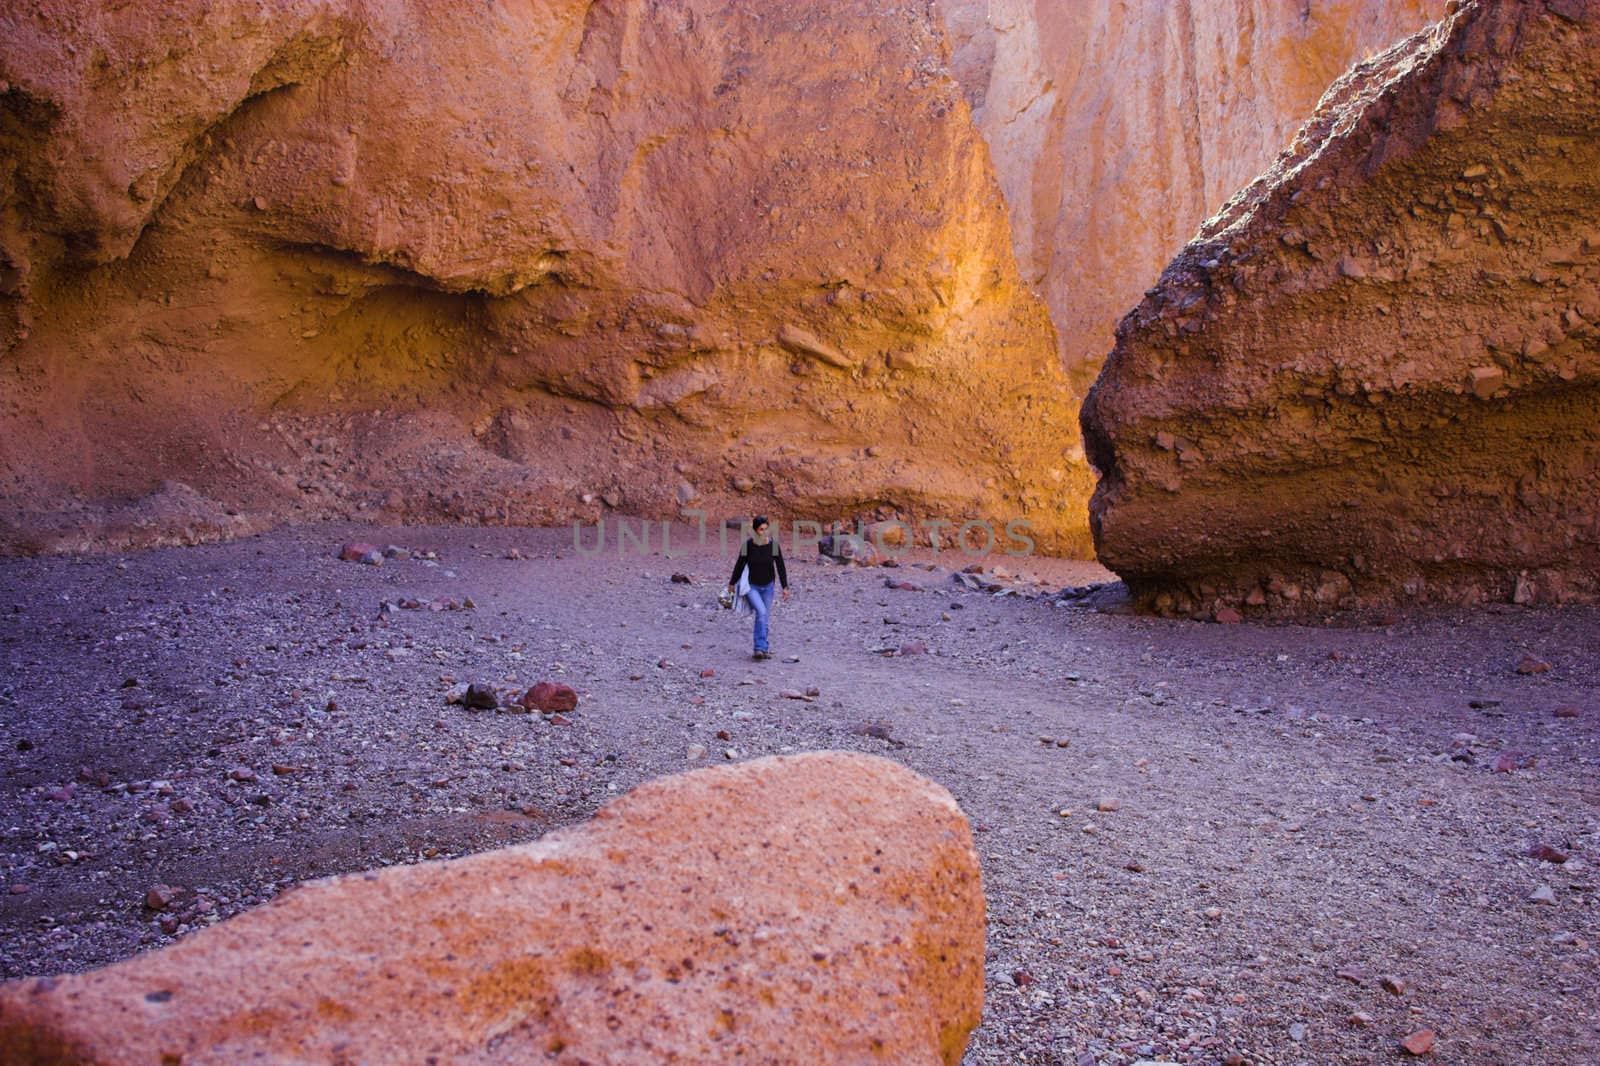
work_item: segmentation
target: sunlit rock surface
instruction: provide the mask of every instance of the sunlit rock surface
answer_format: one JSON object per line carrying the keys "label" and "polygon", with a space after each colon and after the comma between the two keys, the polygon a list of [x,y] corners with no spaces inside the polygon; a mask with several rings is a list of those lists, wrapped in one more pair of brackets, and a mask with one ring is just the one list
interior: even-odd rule
{"label": "sunlit rock surface", "polygon": [[537,1063],[553,1059],[619,1066],[663,1062],[867,1063],[956,1066],[982,1008],[985,916],[980,871],[966,820],[947,791],[891,761],[853,753],[830,752],[762,760],[658,780],[605,807],[590,822],[531,843],[458,860],[348,875],[300,886],[272,903],[151,953],[83,975],[13,982],[0,988],[0,1062],[120,1065],[185,1062]]}
{"label": "sunlit rock surface", "polygon": [[1084,501],[1090,487],[1048,313],[1017,277],[1005,207],[931,8],[863,2],[434,4],[413,0],[138,3],[46,0],[0,16],[0,550],[18,551],[206,539],[295,518],[356,514],[393,520],[550,522],[623,514],[673,516],[685,505],[718,514],[1028,520],[1040,550],[1088,551]]}
{"label": "sunlit rock surface", "polygon": [[1185,613],[1311,613],[1360,604],[1504,601],[1551,603],[1594,598],[1600,589],[1600,112],[1600,6],[1563,0],[1467,4],[1431,34],[1364,64],[1339,84],[1287,155],[1202,230],[1119,329],[1117,346],[1083,410],[1090,456],[1104,475],[1091,506],[1099,553],[1149,607]]}

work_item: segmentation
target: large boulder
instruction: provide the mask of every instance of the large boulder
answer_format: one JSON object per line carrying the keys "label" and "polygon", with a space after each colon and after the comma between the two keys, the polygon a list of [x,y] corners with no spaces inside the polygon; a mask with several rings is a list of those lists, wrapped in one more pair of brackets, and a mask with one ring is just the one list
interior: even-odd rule
{"label": "large boulder", "polygon": [[1600,594],[1600,112],[1600,6],[1568,0],[1463,3],[1434,30],[1361,65],[1335,86],[1287,154],[1204,227],[1119,328],[1116,347],[1082,412],[1086,441],[1101,478],[1090,509],[1099,555],[1147,605],[1182,613],[1324,611],[1335,607],[1402,602],[1564,602]]}
{"label": "large boulder", "polygon": [[183,0],[164,4],[39,0],[0,21],[0,550],[80,547],[97,526],[115,544],[211,536],[213,529],[130,523],[121,515],[167,479],[182,480],[219,513],[250,522],[380,512],[390,521],[563,522],[611,513],[674,518],[686,501],[714,516],[765,510],[821,520],[864,511],[907,518],[1027,520],[1041,549],[1087,551],[1088,465],[1072,452],[1074,414],[1045,306],[1017,278],[1004,202],[959,86],[947,72],[943,25],[927,7],[860,0],[829,4],[553,0],[512,6],[395,0]]}
{"label": "large boulder", "polygon": [[979,1017],[983,990],[984,908],[979,869],[965,819],[947,792],[899,765],[871,756],[837,752],[768,759],[654,781],[600,810],[591,822],[529,844],[467,858],[322,880],[168,948],[83,975],[23,980],[0,987],[0,1062],[133,1066],[180,1062],[542,1063],[551,1060],[627,1066],[656,1062],[867,1063],[955,1066]]}

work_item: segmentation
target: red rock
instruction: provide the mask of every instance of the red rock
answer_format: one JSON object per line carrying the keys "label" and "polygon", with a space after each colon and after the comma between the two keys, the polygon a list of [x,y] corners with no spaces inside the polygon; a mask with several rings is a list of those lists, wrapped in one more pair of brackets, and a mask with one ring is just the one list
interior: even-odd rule
{"label": "red rock", "polygon": [[712,678],[716,676],[716,671],[712,668],[705,668],[700,671],[699,677],[704,678]]}
{"label": "red rock", "polygon": [[1230,607],[1224,607],[1217,610],[1214,614],[1214,619],[1217,623],[1230,625],[1243,623],[1243,616],[1237,609]]}
{"label": "red rock", "polygon": [[236,767],[229,772],[228,777],[232,780],[239,782],[251,782],[257,779],[256,773],[250,767]]}
{"label": "red rock", "polygon": [[363,542],[348,542],[342,545],[338,553],[338,559],[345,561],[358,562],[373,553],[382,554],[375,545]]}
{"label": "red rock", "polygon": [[1515,668],[1518,675],[1535,675],[1547,673],[1551,668],[1551,664],[1530,654],[1523,656]]}
{"label": "red rock", "polygon": [[1394,975],[1384,975],[1380,980],[1380,984],[1383,989],[1396,996],[1404,995],[1408,986],[1406,980]]}
{"label": "red rock", "polygon": [[1401,1048],[1410,1055],[1419,1056],[1428,1054],[1433,1048],[1435,1041],[1435,1032],[1430,1029],[1423,1029],[1412,1033],[1403,1039],[1400,1043]]}
{"label": "red rock", "polygon": [[575,710],[579,699],[575,690],[564,684],[544,680],[537,683],[525,692],[519,702],[525,708],[539,711],[543,713],[568,712]]}
{"label": "red rock", "polygon": [[548,721],[553,726],[567,726],[571,724],[571,720],[565,714],[559,713],[550,714]]}
{"label": "red rock", "polygon": [[1571,705],[1563,705],[1555,708],[1554,715],[1557,718],[1570,719],[1579,717],[1581,712],[1577,706]]}
{"label": "red rock", "polygon": [[1528,848],[1523,854],[1527,857],[1554,864],[1564,864],[1568,858],[1567,853],[1557,848],[1547,844],[1539,843]]}
{"label": "red rock", "polygon": [[0,985],[0,1061],[27,1061],[25,1049],[69,1047],[79,1066],[162,1061],[164,1055],[209,1062],[536,1062],[559,1045],[564,1060],[598,1063],[895,1063],[957,1066],[982,1007],[985,927],[980,872],[965,818],[944,789],[885,759],[838,752],[766,759],[654,781],[602,809],[592,821],[517,848],[307,883],[263,906],[166,947],[90,973]]}
{"label": "red rock", "polygon": [[144,899],[144,906],[148,909],[154,911],[161,911],[171,904],[180,894],[179,889],[165,885],[157,885],[148,890]]}
{"label": "red rock", "polygon": [[912,640],[902,643],[899,647],[897,653],[900,656],[914,656],[927,654],[928,650],[927,646],[924,642]]}

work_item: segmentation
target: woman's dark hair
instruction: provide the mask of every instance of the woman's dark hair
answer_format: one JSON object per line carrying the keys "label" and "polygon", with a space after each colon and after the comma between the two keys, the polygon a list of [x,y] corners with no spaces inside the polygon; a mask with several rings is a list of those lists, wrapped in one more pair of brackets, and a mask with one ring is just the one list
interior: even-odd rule
{"label": "woman's dark hair", "polygon": [[767,517],[763,515],[755,515],[752,520],[752,529],[758,528],[763,525],[770,525],[769,521]]}

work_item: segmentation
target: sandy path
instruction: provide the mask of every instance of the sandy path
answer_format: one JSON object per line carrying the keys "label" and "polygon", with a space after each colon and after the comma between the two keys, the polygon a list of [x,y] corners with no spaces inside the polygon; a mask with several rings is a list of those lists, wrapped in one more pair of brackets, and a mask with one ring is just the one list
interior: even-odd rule
{"label": "sandy path", "polygon": [[[4,721],[2,884],[26,890],[0,896],[3,976],[86,967],[126,955],[214,917],[232,913],[303,877],[531,838],[647,778],[684,768],[695,745],[708,761],[834,746],[889,755],[947,785],[978,828],[990,908],[989,1002],[968,1063],[1181,1062],[1366,1062],[1392,1060],[1400,1036],[1433,1027],[1443,1062],[1587,1062],[1600,1046],[1600,697],[1600,611],[1503,609],[1316,627],[1222,627],[1112,615],[954,589],[947,572],[824,567],[791,555],[797,596],[775,616],[774,661],[749,662],[747,625],[709,606],[732,561],[710,550],[679,558],[575,554],[569,531],[339,529],[288,531],[234,544],[118,557],[0,561],[0,721]],[[444,706],[445,677],[522,687],[548,675],[584,692],[571,726]],[[353,537],[440,549],[437,566],[412,558],[372,568],[332,560],[338,541]],[[1093,579],[1083,564],[1001,561],[1061,584]],[[474,600],[475,610],[397,610],[378,623],[381,600]],[[185,890],[164,915],[139,906],[158,881]],[[1523,854],[1542,842],[1570,855],[1560,866]],[[928,654],[888,658],[876,652],[915,639]],[[1552,666],[1537,676],[1514,672],[1529,652]],[[885,588],[886,577],[921,584],[922,592]],[[816,687],[810,703],[778,693]],[[1527,899],[1549,885],[1554,905]]]}

